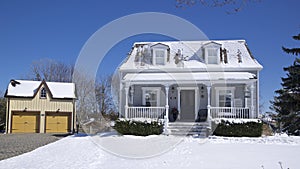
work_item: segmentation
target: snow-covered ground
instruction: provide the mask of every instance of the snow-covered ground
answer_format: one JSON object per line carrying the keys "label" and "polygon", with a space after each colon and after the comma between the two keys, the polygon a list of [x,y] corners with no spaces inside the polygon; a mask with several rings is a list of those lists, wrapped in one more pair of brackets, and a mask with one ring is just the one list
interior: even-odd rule
{"label": "snow-covered ground", "polygon": [[70,136],[55,142],[39,148],[31,152],[12,158],[0,161],[0,169],[34,169],[55,168],[59,169],[66,168],[87,169],[91,168],[100,169],[145,169],[149,168],[153,169],[157,168],[162,169],[166,168],[175,169],[181,169],[185,168],[196,169],[276,169],[281,169],[279,162],[284,169],[299,169],[300,145],[300,137],[277,136],[256,138],[241,138],[211,137],[208,139],[203,139],[188,137],[158,136],[139,137],[110,135],[102,136],[97,135],[92,137],[79,135],[77,136]]}

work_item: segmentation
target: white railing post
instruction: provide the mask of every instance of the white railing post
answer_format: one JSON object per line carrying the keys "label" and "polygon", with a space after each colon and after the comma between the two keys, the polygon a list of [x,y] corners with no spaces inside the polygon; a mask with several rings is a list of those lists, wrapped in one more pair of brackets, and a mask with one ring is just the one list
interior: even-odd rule
{"label": "white railing post", "polygon": [[249,114],[249,108],[245,108],[231,107],[210,107],[210,110],[212,118],[230,118],[245,119],[250,117],[247,117],[247,114]]}
{"label": "white railing post", "polygon": [[128,106],[127,111],[127,118],[143,118],[156,119],[165,119],[165,114],[164,114],[166,107],[136,107]]}

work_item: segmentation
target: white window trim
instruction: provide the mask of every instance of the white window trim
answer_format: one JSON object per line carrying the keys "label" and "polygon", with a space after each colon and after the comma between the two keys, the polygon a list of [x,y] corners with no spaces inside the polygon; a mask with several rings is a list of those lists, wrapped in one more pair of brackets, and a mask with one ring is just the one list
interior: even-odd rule
{"label": "white window trim", "polygon": [[152,61],[153,65],[157,65],[156,62],[156,51],[163,51],[164,53],[164,64],[162,65],[165,65],[167,61],[167,50],[166,49],[158,48],[153,48],[153,55],[152,59],[154,59]]}
{"label": "white window trim", "polygon": [[156,105],[159,106],[160,106],[160,98],[161,88],[159,87],[142,87],[142,104],[145,105],[146,105],[145,97],[146,91],[147,90],[152,90],[157,92],[157,98],[156,103],[157,101]]}
{"label": "white window trim", "polygon": [[216,106],[219,107],[219,94],[221,90],[231,90],[232,95],[231,102],[231,107],[234,107],[235,91],[235,87],[215,87],[216,95]]}
{"label": "white window trim", "polygon": [[[205,52],[205,60],[206,64],[212,65],[216,65],[220,64],[220,58],[219,60],[220,55],[219,52],[220,54],[220,49],[219,48],[211,47],[206,47],[205,50],[204,54]],[[208,56],[209,58],[208,54],[208,50],[211,49],[217,50],[217,57],[216,55],[217,59],[216,57],[217,61],[217,64],[214,64],[208,63]]]}

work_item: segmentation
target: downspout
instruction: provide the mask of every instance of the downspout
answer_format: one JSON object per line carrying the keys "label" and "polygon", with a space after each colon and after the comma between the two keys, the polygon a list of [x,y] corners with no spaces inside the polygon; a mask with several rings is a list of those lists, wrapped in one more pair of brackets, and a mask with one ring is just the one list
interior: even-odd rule
{"label": "downspout", "polygon": [[8,129],[9,121],[9,113],[10,99],[9,98],[5,98],[7,99],[6,108],[6,124],[5,133],[8,134],[9,133]]}
{"label": "downspout", "polygon": [[[75,110],[76,112],[75,107],[75,100],[73,99],[72,103],[73,101],[73,114],[72,112],[73,116],[72,122],[73,121],[72,125],[73,129],[72,130],[72,134],[76,133],[75,132],[75,130],[76,126],[75,128],[76,122],[76,114]],[[78,130],[78,129],[77,128],[77,130]]]}

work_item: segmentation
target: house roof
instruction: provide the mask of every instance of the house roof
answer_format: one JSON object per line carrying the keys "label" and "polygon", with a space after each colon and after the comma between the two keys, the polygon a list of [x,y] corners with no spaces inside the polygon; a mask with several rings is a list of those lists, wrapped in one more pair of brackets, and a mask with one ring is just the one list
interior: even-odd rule
{"label": "house roof", "polygon": [[165,81],[163,82],[172,81],[181,81],[179,82],[186,81],[205,81],[226,80],[243,80],[256,79],[256,77],[254,74],[246,72],[196,72],[191,73],[135,73],[129,73],[124,76],[123,81],[128,82],[144,82],[151,81],[151,83],[156,82],[160,82]]}
{"label": "house roof", "polygon": [[37,93],[40,87],[44,84],[47,88],[51,94],[52,98],[56,98],[63,99],[63,98],[74,99],[76,98],[75,91],[75,85],[76,84],[72,83],[52,82],[40,81],[18,80],[13,80],[13,81],[18,83],[9,83],[5,96],[8,97],[34,97]]}
{"label": "house roof", "polygon": [[[137,54],[137,47],[144,45],[152,46],[157,44],[161,44],[169,46],[170,50],[170,60],[164,65],[147,65],[138,68],[148,69],[165,68],[163,69],[173,68],[177,69],[179,67],[175,63],[175,56],[179,49],[181,51],[185,60],[183,61],[184,65],[184,68],[190,68],[194,69],[201,68],[205,68],[209,66],[203,61],[201,57],[203,53],[203,48],[210,44],[216,44],[220,45],[222,49],[226,49],[228,63],[223,63],[223,62],[218,65],[208,65],[214,67],[218,67],[226,70],[227,68],[232,69],[240,69],[238,68],[247,69],[255,69],[259,70],[262,69],[262,65],[259,64],[257,60],[253,57],[248,48],[245,40],[210,40],[206,41],[176,41],[154,42],[136,42],[133,46],[133,48],[128,57],[126,61],[120,66],[120,70],[133,69],[137,69],[138,65],[134,62]],[[242,61],[240,64],[238,59],[238,55],[241,56]]]}

